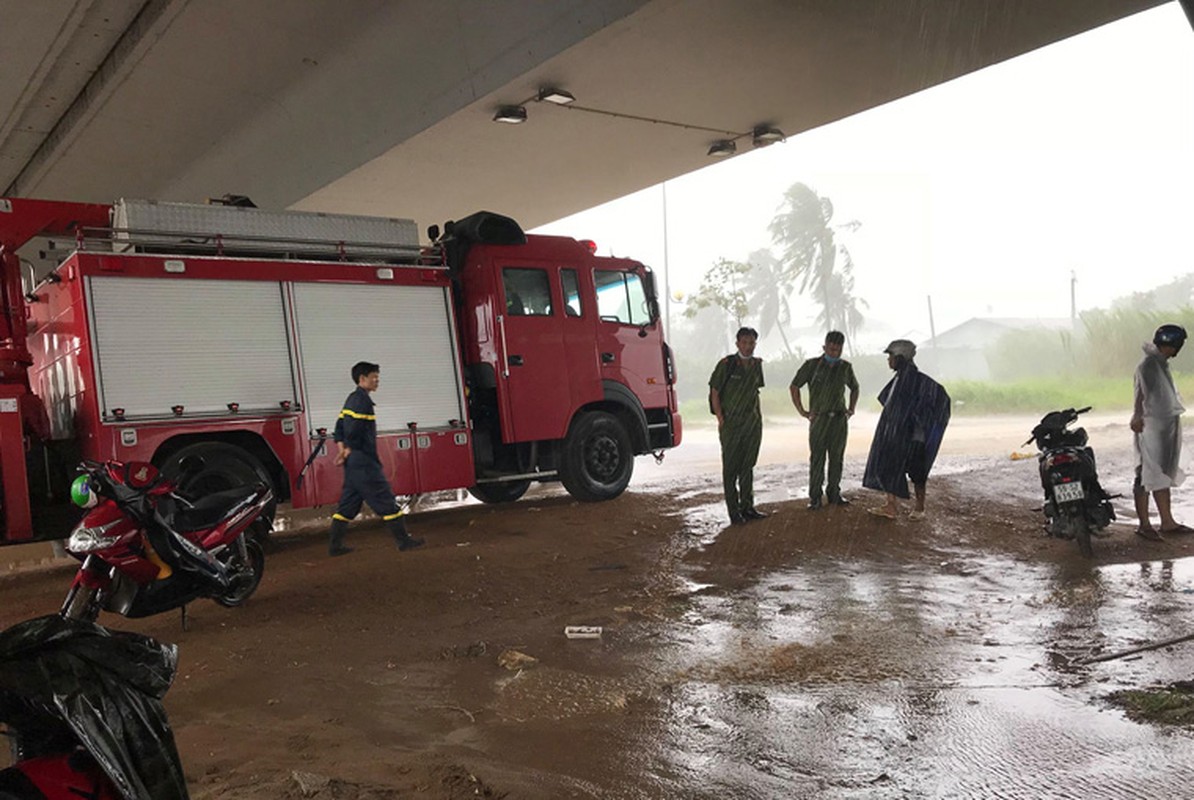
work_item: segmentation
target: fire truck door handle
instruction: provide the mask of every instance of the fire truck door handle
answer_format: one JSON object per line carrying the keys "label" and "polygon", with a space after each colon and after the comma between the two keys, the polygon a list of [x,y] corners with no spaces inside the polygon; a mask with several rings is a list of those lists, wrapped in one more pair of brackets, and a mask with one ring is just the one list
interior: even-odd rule
{"label": "fire truck door handle", "polygon": [[512,366],[522,366],[524,362],[522,355],[509,355],[507,361]]}
{"label": "fire truck door handle", "polygon": [[[499,314],[496,318],[500,334],[500,338],[502,355],[508,354],[504,316]],[[503,377],[508,378],[509,374],[508,361],[502,367]]]}
{"label": "fire truck door handle", "polygon": [[602,363],[613,363],[615,360],[615,355],[610,352],[602,352],[601,357]]}

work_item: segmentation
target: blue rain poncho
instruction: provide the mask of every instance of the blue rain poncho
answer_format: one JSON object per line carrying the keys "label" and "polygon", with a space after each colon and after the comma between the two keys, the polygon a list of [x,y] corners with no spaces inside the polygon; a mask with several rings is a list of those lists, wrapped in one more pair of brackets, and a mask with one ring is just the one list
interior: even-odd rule
{"label": "blue rain poncho", "polygon": [[909,460],[919,441],[924,445],[924,473],[926,477],[934,462],[950,418],[950,398],[944,388],[909,361],[881,391],[878,398],[883,408],[873,439],[864,473],[863,486],[905,498],[910,496],[907,479]]}

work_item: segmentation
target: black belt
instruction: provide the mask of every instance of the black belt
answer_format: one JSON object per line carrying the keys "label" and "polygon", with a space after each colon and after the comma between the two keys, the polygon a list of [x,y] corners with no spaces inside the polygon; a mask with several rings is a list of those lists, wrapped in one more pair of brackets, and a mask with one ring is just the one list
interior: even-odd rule
{"label": "black belt", "polygon": [[848,415],[846,411],[830,411],[826,412],[814,411],[811,413],[817,416],[821,416],[833,418],[833,417],[844,416]]}

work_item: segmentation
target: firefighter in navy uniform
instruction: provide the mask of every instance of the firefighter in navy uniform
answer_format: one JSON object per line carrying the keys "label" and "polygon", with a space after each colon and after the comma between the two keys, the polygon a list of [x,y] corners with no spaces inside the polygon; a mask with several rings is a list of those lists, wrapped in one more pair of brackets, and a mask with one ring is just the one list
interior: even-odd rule
{"label": "firefighter in navy uniform", "polygon": [[348,524],[360,511],[362,503],[366,503],[385,523],[400,549],[407,550],[423,545],[423,540],[411,537],[406,530],[401,511],[396,504],[392,487],[383,472],[376,448],[377,428],[373,402],[369,394],[377,389],[379,382],[379,365],[367,362],[359,362],[352,367],[351,375],[358,388],[347,397],[335,427],[334,440],[340,448],[334,462],[345,467],[343,491],[337,510],[333,515],[329,540],[329,554],[336,557],[352,551],[343,542]]}

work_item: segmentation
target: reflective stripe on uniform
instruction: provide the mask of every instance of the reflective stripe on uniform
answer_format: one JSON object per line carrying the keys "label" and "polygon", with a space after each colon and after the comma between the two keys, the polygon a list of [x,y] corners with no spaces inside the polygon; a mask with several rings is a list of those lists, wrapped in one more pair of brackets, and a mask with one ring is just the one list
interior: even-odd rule
{"label": "reflective stripe on uniform", "polygon": [[352,520],[345,516],[335,512],[332,516],[333,519],[347,522],[351,522]]}
{"label": "reflective stripe on uniform", "polygon": [[405,513],[402,509],[393,514],[382,516],[383,521],[389,521],[400,517],[404,515]]}
{"label": "reflective stripe on uniform", "polygon": [[340,417],[349,417],[362,420],[376,420],[376,415],[358,413],[346,408],[341,410]]}

